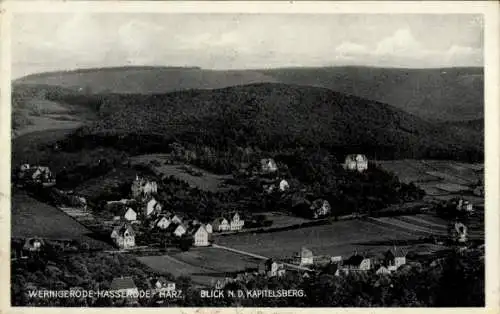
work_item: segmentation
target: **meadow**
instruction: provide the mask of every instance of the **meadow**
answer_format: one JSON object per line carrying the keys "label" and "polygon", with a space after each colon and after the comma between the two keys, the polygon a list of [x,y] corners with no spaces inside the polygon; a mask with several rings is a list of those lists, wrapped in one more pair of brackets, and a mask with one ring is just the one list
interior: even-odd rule
{"label": "meadow", "polygon": [[201,176],[196,176],[189,173],[183,168],[184,164],[166,164],[166,161],[170,158],[168,154],[149,154],[147,155],[143,155],[135,156],[131,158],[132,165],[140,165],[149,167],[154,173],[160,177],[168,177],[173,176],[179,180],[183,181],[201,190],[212,192],[222,191],[234,188],[234,186],[223,186],[223,183],[227,180],[232,179],[232,175],[218,175],[191,165],[189,165],[190,168],[202,174]]}
{"label": "meadow", "polygon": [[208,248],[193,248],[189,251],[185,252],[177,252],[169,255],[151,256],[146,256],[136,257],[140,261],[156,271],[170,273],[176,276],[190,276],[194,283],[205,286],[212,285],[213,281],[217,279],[224,279],[229,273],[242,271],[248,268],[257,268],[259,260],[239,254],[216,248],[206,247]]}
{"label": "meadow", "polygon": [[11,231],[12,237],[17,237],[21,238],[30,237],[41,237],[51,239],[71,239],[76,240],[81,243],[87,243],[91,249],[111,249],[110,245],[91,237],[92,232],[55,207],[43,203],[31,197],[22,191],[12,193],[12,199],[11,222],[12,220]]}
{"label": "meadow", "polygon": [[275,258],[284,258],[293,256],[304,246],[310,249],[316,255],[328,255],[335,256],[340,255],[347,257],[356,251],[376,255],[387,250],[395,244],[411,249],[410,243],[428,234],[413,225],[400,221],[397,226],[390,224],[380,224],[372,221],[356,220],[334,222],[328,225],[318,226],[285,231],[257,234],[245,234],[216,238],[216,244],[252,253]]}
{"label": "meadow", "polygon": [[[428,196],[438,198],[459,196],[460,193],[472,193],[472,189],[476,185],[478,181],[483,180],[484,176],[482,170],[483,164],[470,164],[454,161],[432,160],[412,160],[407,159],[403,160],[393,160],[375,161],[385,170],[391,172],[398,176],[401,182],[408,183],[412,182],[424,190]],[[473,202],[482,201],[474,198]]]}

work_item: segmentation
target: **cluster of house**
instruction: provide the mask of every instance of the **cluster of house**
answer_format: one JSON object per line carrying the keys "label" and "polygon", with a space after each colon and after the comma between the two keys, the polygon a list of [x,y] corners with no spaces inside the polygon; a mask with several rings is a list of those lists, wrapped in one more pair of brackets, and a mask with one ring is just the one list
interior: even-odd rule
{"label": "cluster of house", "polygon": [[362,172],[368,169],[368,159],[365,155],[361,154],[350,154],[346,156],[344,164],[344,168],[347,170]]}
{"label": "cluster of house", "polygon": [[462,199],[460,199],[457,201],[456,210],[460,212],[472,212],[473,210],[473,205],[470,201]]}
{"label": "cluster of house", "polygon": [[17,174],[18,184],[22,186],[26,184],[32,184],[41,185],[45,187],[50,187],[56,185],[56,180],[49,168],[45,166],[25,164],[22,164],[19,168],[19,170]]}
{"label": "cluster of house", "polygon": [[[335,275],[347,274],[351,272],[375,270],[376,274],[388,274],[394,272],[401,266],[406,264],[406,252],[403,250],[395,247],[386,252],[382,260],[369,257],[363,254],[359,255],[356,251],[352,256],[344,260],[341,256],[333,256],[328,259],[327,262],[336,268],[335,271]],[[314,256],[311,250],[304,247],[292,258],[292,263],[304,267],[312,266],[316,264],[320,264],[321,257]]]}
{"label": "cluster of house", "polygon": [[39,237],[30,237],[21,239],[17,238],[11,240],[11,259],[26,259],[37,256],[44,250],[49,246],[50,246],[60,251],[76,251],[78,246],[75,240],[69,239],[43,239]]}
{"label": "cluster of house", "polygon": [[[342,276],[351,273],[355,273],[373,271],[378,275],[388,275],[396,271],[406,264],[406,253],[403,249],[394,248],[387,251],[384,255],[382,259],[376,259],[355,253],[347,259],[343,260],[341,256],[333,256],[328,259],[328,268],[333,267],[332,273],[336,276]],[[222,289],[226,284],[239,281],[247,282],[256,276],[265,276],[269,278],[277,277],[278,278],[284,276],[287,270],[284,263],[272,259],[268,259],[259,264],[257,269],[249,269],[244,272],[238,273],[231,277],[212,281],[212,285],[217,289]],[[303,247],[292,259],[293,263],[302,267],[300,270],[303,278],[309,278],[312,269],[306,268],[318,264],[315,257],[310,249]]]}
{"label": "cluster of house", "polygon": [[264,158],[260,160],[259,169],[255,174],[262,176],[261,179],[262,188],[266,193],[270,194],[276,191],[284,192],[290,189],[290,185],[287,180],[278,176],[278,168],[277,164],[274,159],[270,158]]}
{"label": "cluster of house", "polygon": [[[131,248],[135,246],[135,235],[133,225],[140,223],[139,214],[150,221],[149,228],[160,230],[177,237],[181,237],[188,234],[193,237],[195,246],[208,246],[211,234],[215,232],[238,231],[242,229],[244,225],[244,221],[237,212],[232,213],[229,219],[222,217],[216,218],[212,222],[202,223],[196,219],[190,220],[184,220],[182,215],[173,213],[165,210],[161,204],[154,198],[153,194],[157,193],[157,182],[146,180],[137,176],[135,180],[132,184],[132,194],[134,200],[123,199],[119,201],[112,201],[107,203],[111,206],[118,206],[121,208],[120,215],[113,217],[117,223],[111,233],[111,237],[116,245],[120,248],[125,249]],[[137,205],[143,209],[138,214]],[[135,205],[136,210],[132,209]]]}

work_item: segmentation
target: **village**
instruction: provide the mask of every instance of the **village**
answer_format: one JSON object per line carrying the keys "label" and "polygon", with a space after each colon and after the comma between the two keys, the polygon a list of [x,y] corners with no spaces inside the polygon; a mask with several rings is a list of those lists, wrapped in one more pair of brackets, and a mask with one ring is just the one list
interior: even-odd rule
{"label": "village", "polygon": [[[361,272],[388,275],[412,265],[407,259],[407,251],[395,245],[384,253],[376,255],[354,252],[350,255],[314,255],[310,249],[303,247],[292,257],[277,259],[234,250],[214,243],[214,238],[218,236],[229,236],[244,232],[252,232],[261,228],[252,228],[252,217],[235,209],[210,220],[202,220],[192,215],[188,216],[180,210],[169,208],[157,199],[159,184],[154,179],[143,177],[138,174],[130,184],[129,197],[116,200],[107,200],[103,207],[98,210],[89,207],[85,198],[70,191],[63,191],[55,188],[55,177],[48,167],[24,164],[20,166],[16,179],[16,186],[28,188],[35,186],[51,189],[53,193],[58,196],[59,209],[90,229],[101,234],[111,242],[118,252],[126,254],[137,252],[165,250],[169,247],[179,247],[183,252],[193,247],[200,249],[214,247],[234,251],[246,255],[257,257],[260,261],[257,267],[253,267],[229,274],[219,279],[212,279],[210,286],[216,289],[223,289],[227,284],[237,282],[246,282],[256,277],[281,278],[288,272],[299,272],[303,278],[307,278],[324,269],[338,277]],[[263,193],[284,193],[291,188],[287,179],[278,175],[278,166],[272,158],[262,158],[254,169],[245,170],[248,177],[260,177],[260,182]],[[28,259],[39,254],[48,246],[57,247],[59,251],[78,251],[82,247],[72,241],[52,241],[48,239],[33,237],[17,241],[12,250],[13,259]],[[310,217],[318,221],[329,217],[332,210],[330,203],[324,199],[319,198],[309,203]],[[151,291],[155,294],[177,294],[175,282],[159,277],[150,279]],[[368,159],[363,155],[347,155],[343,165],[344,169],[361,173],[368,169]],[[136,295],[137,288],[132,277],[122,276],[113,280],[110,290]],[[456,221],[454,228],[453,242],[463,245],[467,242],[467,226]],[[456,205],[456,210],[462,212],[473,212],[473,206],[467,199],[459,199]],[[133,302],[134,298],[129,298],[128,302]],[[200,174],[189,171],[193,175]]]}

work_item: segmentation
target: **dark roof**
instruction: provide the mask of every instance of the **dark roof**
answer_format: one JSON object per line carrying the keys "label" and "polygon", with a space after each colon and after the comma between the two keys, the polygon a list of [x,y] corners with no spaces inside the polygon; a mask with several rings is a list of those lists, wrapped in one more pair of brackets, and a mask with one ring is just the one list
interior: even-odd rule
{"label": "dark roof", "polygon": [[119,278],[114,278],[110,286],[111,291],[112,290],[116,290],[127,289],[137,288],[132,278],[130,277],[117,277]]}
{"label": "dark roof", "polygon": [[115,227],[114,230],[115,231],[122,237],[126,230],[128,230],[130,234],[130,235],[135,236],[135,232],[133,228],[128,224],[122,224],[122,225]]}
{"label": "dark roof", "polygon": [[217,223],[215,222],[220,223],[221,223],[223,219],[224,220],[226,218],[223,217],[219,217],[215,219],[214,218],[213,223]]}
{"label": "dark roof", "polygon": [[345,260],[343,264],[345,265],[358,266],[359,266],[364,259],[364,257],[360,255],[354,255],[349,258],[350,259]]}

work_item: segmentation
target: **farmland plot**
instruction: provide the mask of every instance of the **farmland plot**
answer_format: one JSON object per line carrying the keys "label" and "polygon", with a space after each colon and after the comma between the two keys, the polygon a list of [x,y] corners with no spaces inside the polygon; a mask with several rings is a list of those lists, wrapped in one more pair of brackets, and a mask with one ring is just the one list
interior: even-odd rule
{"label": "farmland plot", "polygon": [[[315,255],[348,255],[352,254],[354,250],[376,253],[387,249],[393,245],[391,241],[409,240],[413,240],[420,237],[410,231],[402,231],[390,226],[383,226],[367,221],[352,220],[350,221],[341,221],[328,225],[311,227],[285,231],[257,234],[242,234],[229,237],[222,237],[216,239],[217,244],[252,253],[275,258],[282,258],[289,257],[300,251],[301,247],[304,246],[312,250]],[[388,242],[382,245],[373,242]]]}
{"label": "farmland plot", "polygon": [[[168,159],[168,155],[164,154],[153,154],[151,155],[142,155],[131,158],[133,164],[148,166],[155,174],[161,177],[166,177],[173,176],[201,190],[213,192],[228,190],[237,187],[229,185],[227,186],[221,186],[225,181],[233,177],[230,175],[218,175],[196,167],[189,165],[190,168],[202,174],[201,176],[196,176],[189,173],[183,169],[184,165],[182,164],[167,164],[164,162]],[[150,162],[157,162],[154,164]]]}
{"label": "farmland plot", "polygon": [[410,160],[392,160],[390,161],[377,161],[377,164],[381,165],[384,169],[397,175],[401,181],[401,182],[406,183],[415,182],[413,183],[422,182],[426,182],[437,181],[440,179],[425,172],[429,170],[426,166],[422,166],[414,161]]}
{"label": "farmland plot", "polygon": [[38,201],[32,198],[23,192],[19,192],[12,195],[12,236],[22,238],[35,236],[52,239],[73,239],[83,243],[87,243],[92,248],[110,249],[112,247],[106,243],[97,240],[90,237],[91,231],[86,228],[58,209]]}
{"label": "farmland plot", "polygon": [[156,256],[149,256],[137,257],[140,261],[153,269],[157,271],[170,273],[176,276],[190,276],[195,283],[206,286],[212,284],[213,280],[224,278],[230,273],[244,270],[249,267],[254,268],[258,266],[259,260],[235,253],[229,252],[225,250],[214,248],[194,248],[187,252],[179,252],[168,255]]}
{"label": "farmland plot", "polygon": [[439,229],[429,226],[425,226],[419,225],[413,222],[407,222],[403,220],[398,217],[384,217],[380,218],[372,218],[384,224],[391,225],[395,227],[406,229],[411,232],[424,235],[426,234],[430,235],[434,234],[435,235],[446,235],[446,230]]}

